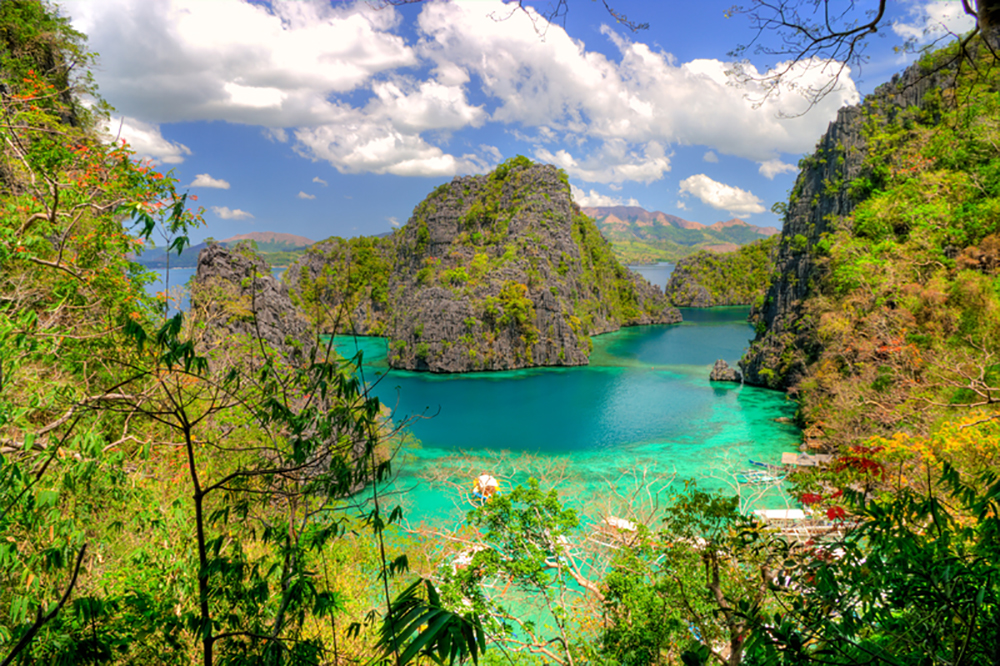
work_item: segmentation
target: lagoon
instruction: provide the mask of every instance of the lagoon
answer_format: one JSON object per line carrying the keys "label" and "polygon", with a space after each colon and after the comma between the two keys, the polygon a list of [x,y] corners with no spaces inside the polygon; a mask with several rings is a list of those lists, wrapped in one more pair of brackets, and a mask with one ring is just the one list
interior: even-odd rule
{"label": "lagoon", "polygon": [[[800,443],[799,429],[774,420],[795,415],[795,406],[782,393],[738,384],[710,383],[707,375],[718,357],[734,364],[754,334],[746,319],[748,308],[683,309],[684,323],[678,325],[634,327],[595,337],[590,366],[568,368],[539,368],[504,372],[443,375],[388,370],[384,339],[337,337],[334,343],[345,356],[362,349],[367,380],[375,379],[373,391],[393,412],[396,422],[408,421],[408,430],[420,443],[404,449],[404,458],[396,467],[400,475],[397,487],[405,491],[410,520],[460,519],[467,507],[467,489],[473,478],[485,470],[509,485],[524,482],[529,476],[546,477],[571,504],[581,504],[615,488],[623,492],[622,475],[640,474],[655,483],[694,478],[700,486],[752,494],[757,490],[738,486],[735,479],[751,458],[778,463],[782,451],[794,451]],[[784,506],[787,500],[778,488],[772,488],[756,506]]]}
{"label": "lagoon", "polygon": [[[395,466],[399,476],[395,484],[411,521],[460,520],[466,510],[470,480],[485,470],[497,476],[508,487],[536,476],[560,491],[570,504],[591,501],[641,477],[654,485],[694,478],[701,487],[739,491],[753,498],[758,489],[738,486],[735,478],[751,459],[778,463],[781,452],[796,450],[801,439],[797,428],[774,419],[794,416],[796,406],[781,393],[749,386],[708,382],[711,365],[720,357],[735,365],[753,334],[746,307],[682,309],[684,322],[678,325],[634,327],[595,337],[590,366],[568,368],[537,368],[505,372],[440,375],[388,370],[385,339],[337,337],[334,342],[345,357],[363,351],[365,373],[375,395],[392,410],[394,422],[405,425],[410,436]],[[661,288],[673,270],[672,263],[632,268]],[[777,487],[756,498],[757,506],[784,507],[788,500]],[[185,285],[195,269],[171,269],[170,284]],[[147,286],[152,293],[163,289],[163,270],[155,270],[160,282]],[[186,289],[180,296],[180,308],[187,309]]]}

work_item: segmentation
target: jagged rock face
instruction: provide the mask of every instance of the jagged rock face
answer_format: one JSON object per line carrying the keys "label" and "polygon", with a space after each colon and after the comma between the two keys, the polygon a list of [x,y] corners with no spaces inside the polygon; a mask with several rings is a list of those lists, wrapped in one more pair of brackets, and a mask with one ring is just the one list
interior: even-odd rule
{"label": "jagged rock face", "polygon": [[436,190],[415,209],[413,217],[397,236],[396,259],[389,285],[390,366],[397,368],[443,372],[511,369],[534,366],[587,364],[591,346],[589,336],[631,325],[678,322],[681,318],[655,287],[615,262],[610,246],[571,200],[566,179],[555,167],[520,164],[500,167],[492,175],[457,178]]}
{"label": "jagged rock face", "polygon": [[741,382],[742,378],[741,374],[738,370],[731,368],[725,360],[720,359],[716,361],[710,374],[710,381],[733,382]]}
{"label": "jagged rock face", "polygon": [[258,335],[289,362],[299,363],[306,358],[314,341],[308,322],[289,297],[288,288],[272,276],[270,265],[249,248],[241,247],[230,250],[220,245],[210,245],[200,252],[191,290],[191,307],[192,317],[203,331],[203,342],[208,349],[224,346],[234,338],[248,338]]}
{"label": "jagged rock face", "polygon": [[863,132],[869,111],[876,110],[889,120],[906,108],[922,105],[926,93],[933,87],[947,87],[954,74],[949,71],[927,74],[916,64],[880,87],[861,104],[840,109],[837,117],[819,142],[813,156],[804,159],[788,206],[777,254],[774,275],[763,305],[753,310],[750,317],[762,322],[758,334],[739,364],[747,383],[785,390],[794,386],[803,375],[808,364],[818,354],[817,343],[810,324],[803,316],[804,301],[811,292],[811,284],[822,276],[823,266],[815,257],[813,248],[824,233],[837,229],[837,225],[851,223],[847,218],[864,196],[850,190],[851,182],[863,175],[867,147]]}

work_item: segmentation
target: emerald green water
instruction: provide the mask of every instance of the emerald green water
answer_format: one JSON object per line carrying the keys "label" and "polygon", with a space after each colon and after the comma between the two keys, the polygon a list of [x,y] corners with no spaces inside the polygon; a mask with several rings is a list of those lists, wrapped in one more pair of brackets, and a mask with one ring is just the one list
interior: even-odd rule
{"label": "emerald green water", "polygon": [[[400,475],[397,482],[410,522],[459,520],[468,508],[467,491],[474,477],[484,471],[498,477],[503,487],[522,482],[531,475],[559,491],[566,502],[582,507],[602,496],[664,486],[671,479],[695,478],[701,487],[723,487],[751,497],[761,489],[741,487],[734,480],[750,459],[778,462],[782,451],[796,450],[801,436],[795,427],[775,422],[775,418],[793,416],[795,406],[780,393],[738,384],[710,384],[707,374],[718,357],[734,364],[752,336],[745,308],[718,308],[709,310],[682,310],[685,321],[680,325],[636,327],[596,337],[590,366],[449,375],[388,371],[384,339],[339,337],[334,341],[342,354],[351,355],[358,346],[364,351],[366,377],[379,399],[393,410],[395,422],[411,419],[406,428],[419,442],[419,448],[407,445],[395,466]],[[784,505],[780,487],[766,491],[757,505]]]}

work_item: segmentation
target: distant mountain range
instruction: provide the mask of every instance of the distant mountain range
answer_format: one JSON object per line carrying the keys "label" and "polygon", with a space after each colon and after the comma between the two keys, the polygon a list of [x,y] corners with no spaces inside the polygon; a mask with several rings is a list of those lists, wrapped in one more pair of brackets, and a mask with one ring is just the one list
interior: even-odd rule
{"label": "distant mountain range", "polygon": [[737,218],[706,225],[658,211],[651,212],[636,206],[615,206],[611,207],[588,207],[581,209],[584,213],[593,218],[604,236],[611,242],[619,259],[625,263],[648,263],[658,261],[674,261],[700,250],[719,252],[731,251],[743,245],[780,233],[778,228],[756,226]]}
{"label": "distant mountain range", "polygon": [[[297,255],[316,242],[303,236],[276,232],[251,232],[216,241],[207,239],[230,248],[242,241],[251,241],[259,253],[273,265],[288,265]],[[168,265],[172,268],[191,268],[196,266],[199,252],[207,246],[208,242],[204,242],[186,248],[180,255],[170,254]],[[165,268],[168,264],[165,248],[154,248],[145,251],[134,260],[150,268]]]}

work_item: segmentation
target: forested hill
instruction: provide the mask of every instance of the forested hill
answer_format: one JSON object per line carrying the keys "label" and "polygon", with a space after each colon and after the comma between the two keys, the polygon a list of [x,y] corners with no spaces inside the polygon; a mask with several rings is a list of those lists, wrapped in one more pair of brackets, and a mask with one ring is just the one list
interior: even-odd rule
{"label": "forested hill", "polygon": [[942,415],[971,413],[1000,399],[1000,296],[996,258],[1000,228],[1000,163],[997,89],[1000,79],[992,56],[985,48],[978,51],[980,71],[948,49],[926,57],[856,106],[843,109],[812,155],[805,157],[790,200],[776,261],[775,278],[759,311],[761,330],[742,362],[747,382],[788,389],[798,398],[811,441],[830,447],[855,441],[860,436],[928,431]]}
{"label": "forested hill", "polygon": [[762,305],[772,277],[778,237],[772,235],[766,239],[756,241],[729,252],[721,253],[700,251],[679,260],[676,265],[665,288],[666,297],[677,307],[706,307],[740,305],[754,305],[759,309]]}
{"label": "forested hill", "polygon": [[706,225],[657,211],[651,212],[636,206],[614,206],[610,207],[586,207],[581,210],[593,219],[603,235],[612,243],[617,258],[625,264],[650,263],[661,261],[675,261],[700,250],[719,252],[733,251],[740,246],[780,233],[777,228],[755,226],[737,218]]}

